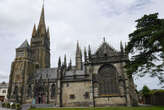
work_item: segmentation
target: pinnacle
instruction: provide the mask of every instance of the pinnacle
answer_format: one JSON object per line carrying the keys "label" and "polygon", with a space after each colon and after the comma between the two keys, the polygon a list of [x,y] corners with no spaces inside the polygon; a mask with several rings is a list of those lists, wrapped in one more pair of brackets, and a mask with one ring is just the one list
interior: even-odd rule
{"label": "pinnacle", "polygon": [[34,25],[32,35],[32,37],[35,37],[36,33],[36,27],[34,23]]}

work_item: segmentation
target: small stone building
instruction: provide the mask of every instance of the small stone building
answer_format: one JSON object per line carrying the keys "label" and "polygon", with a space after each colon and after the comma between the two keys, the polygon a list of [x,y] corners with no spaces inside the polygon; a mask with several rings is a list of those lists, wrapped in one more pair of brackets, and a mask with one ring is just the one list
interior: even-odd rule
{"label": "small stone building", "polygon": [[5,102],[3,101],[7,100],[7,96],[8,88],[8,84],[9,83],[4,82],[0,83],[0,102]]}
{"label": "small stone building", "polygon": [[127,75],[125,72],[124,66],[129,57],[125,53],[123,46],[120,44],[120,51],[118,51],[113,48],[104,40],[100,46],[95,53],[92,52],[90,46],[88,47],[88,51],[85,49],[83,53],[84,61],[82,59],[82,52],[80,47],[79,42],[77,42],[75,62],[75,66],[72,66],[71,60],[67,65],[66,59],[66,55],[62,64],[59,57],[58,67],[54,68],[50,68],[50,38],[49,29],[46,29],[45,19],[44,14],[44,7],[43,7],[38,27],[37,30],[34,24],[30,46],[26,39],[22,45],[16,49],[16,57],[11,66],[10,80],[9,82],[8,97],[10,101],[14,101],[22,103],[53,104],[60,107],[64,107],[87,106],[87,107],[94,106],[103,106],[124,105],[126,106],[137,105],[138,102],[132,77]]}

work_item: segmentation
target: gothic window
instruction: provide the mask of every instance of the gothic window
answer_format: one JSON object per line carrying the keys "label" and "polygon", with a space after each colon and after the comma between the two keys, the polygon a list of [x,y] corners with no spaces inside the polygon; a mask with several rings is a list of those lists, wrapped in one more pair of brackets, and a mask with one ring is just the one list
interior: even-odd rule
{"label": "gothic window", "polygon": [[55,88],[55,84],[52,84],[51,89],[51,98],[54,98],[55,96],[56,91]]}
{"label": "gothic window", "polygon": [[69,83],[66,83],[66,87],[69,87]]}
{"label": "gothic window", "polygon": [[31,85],[29,85],[28,90],[28,97],[32,97],[32,89]]}
{"label": "gothic window", "polygon": [[13,95],[16,100],[17,103],[19,101],[18,94],[19,94],[18,91],[18,86],[15,86],[14,90]]}
{"label": "gothic window", "polygon": [[89,98],[89,92],[85,92],[84,96],[86,100],[87,99]]}
{"label": "gothic window", "polygon": [[99,70],[98,76],[99,90],[99,95],[102,96],[118,95],[119,91],[118,92],[118,87],[116,77],[117,71],[115,67],[111,65],[104,65],[106,66],[102,66]]}
{"label": "gothic window", "polygon": [[6,90],[3,90],[2,93],[6,93]]}
{"label": "gothic window", "polygon": [[15,86],[13,94],[14,94],[15,97],[18,93],[18,88],[19,87]]}
{"label": "gothic window", "polygon": [[75,99],[75,95],[73,94],[71,94],[70,97],[70,99]]}

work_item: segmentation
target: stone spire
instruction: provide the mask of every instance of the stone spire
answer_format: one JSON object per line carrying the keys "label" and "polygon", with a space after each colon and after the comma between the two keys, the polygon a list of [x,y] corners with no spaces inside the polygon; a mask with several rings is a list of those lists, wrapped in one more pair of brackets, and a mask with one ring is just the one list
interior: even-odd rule
{"label": "stone spire", "polygon": [[46,34],[46,27],[45,22],[44,9],[44,5],[43,3],[41,14],[39,23],[38,27],[38,31],[40,34],[42,36]]}
{"label": "stone spire", "polygon": [[77,70],[81,70],[82,68],[82,54],[79,44],[78,40],[77,42],[76,53],[76,59],[75,57],[76,64],[76,68]]}
{"label": "stone spire", "polygon": [[58,67],[61,67],[61,58],[59,57],[58,63]]}
{"label": "stone spire", "polygon": [[35,37],[36,35],[36,25],[34,24],[32,35],[32,37]]}

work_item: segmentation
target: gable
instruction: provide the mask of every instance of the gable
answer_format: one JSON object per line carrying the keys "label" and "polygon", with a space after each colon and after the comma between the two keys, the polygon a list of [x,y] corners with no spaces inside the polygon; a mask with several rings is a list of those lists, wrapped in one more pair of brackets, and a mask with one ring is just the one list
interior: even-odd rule
{"label": "gable", "polygon": [[99,57],[108,56],[113,56],[118,55],[118,52],[108,44],[105,42],[98,48],[98,49],[95,53],[95,55]]}

